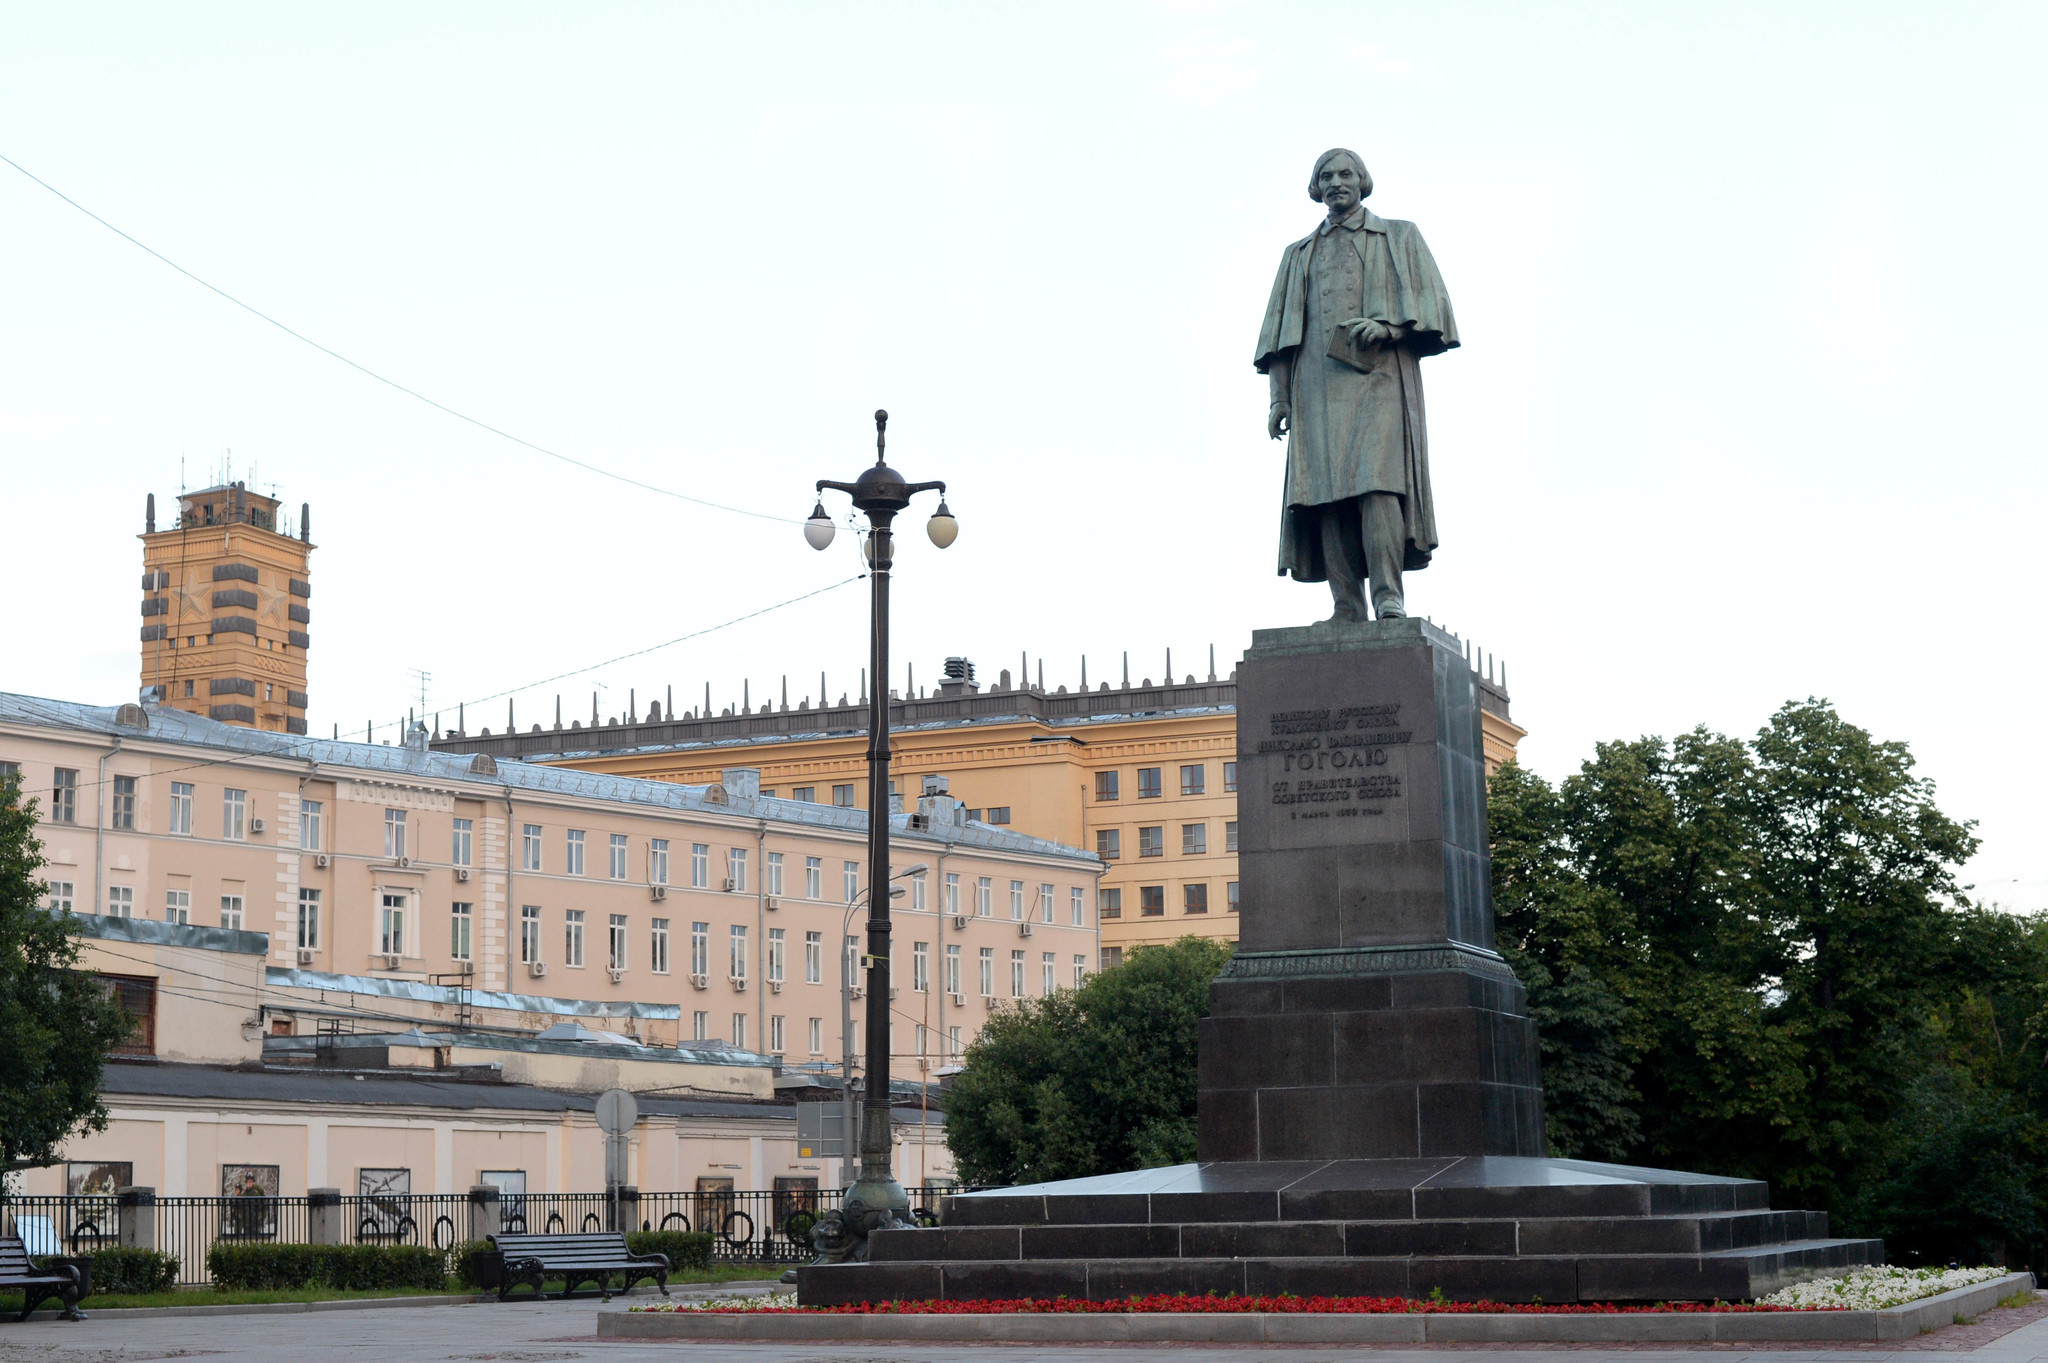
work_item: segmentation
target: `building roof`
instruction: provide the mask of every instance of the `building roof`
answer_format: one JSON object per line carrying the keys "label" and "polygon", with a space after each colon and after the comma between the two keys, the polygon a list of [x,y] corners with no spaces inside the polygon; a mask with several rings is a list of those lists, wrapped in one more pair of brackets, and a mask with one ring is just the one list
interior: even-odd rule
{"label": "building roof", "polygon": [[[869,818],[864,810],[732,792],[719,785],[693,785],[580,771],[473,754],[319,739],[229,725],[198,715],[156,705],[99,706],[0,692],[0,723],[158,742],[216,753],[317,764],[323,768],[362,772],[364,778],[492,785],[583,800],[764,820],[797,828],[831,829],[865,835]],[[1060,858],[1092,868],[1100,864],[1095,853],[981,823],[961,823],[930,831],[912,829],[909,815],[893,815],[892,839],[941,842],[978,850]]]}

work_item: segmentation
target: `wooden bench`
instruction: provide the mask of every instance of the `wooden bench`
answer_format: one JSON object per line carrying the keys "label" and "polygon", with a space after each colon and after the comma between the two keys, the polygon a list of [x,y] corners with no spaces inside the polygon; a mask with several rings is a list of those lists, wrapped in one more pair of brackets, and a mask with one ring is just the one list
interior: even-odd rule
{"label": "wooden bench", "polygon": [[608,1302],[612,1274],[620,1275],[619,1291],[624,1292],[640,1279],[653,1278],[664,1297],[669,1293],[665,1282],[671,1266],[665,1254],[632,1255],[624,1232],[603,1232],[579,1234],[500,1234],[488,1237],[503,1260],[497,1292],[501,1302],[521,1281],[531,1285],[537,1297],[544,1297],[543,1278],[556,1275],[564,1280],[563,1296],[568,1296],[581,1283],[593,1284]]}
{"label": "wooden bench", "polygon": [[24,1293],[24,1306],[17,1319],[24,1322],[36,1308],[53,1296],[59,1298],[63,1307],[62,1318],[66,1320],[83,1320],[86,1315],[77,1307],[82,1291],[81,1273],[77,1267],[67,1264],[56,1264],[47,1269],[38,1269],[31,1262],[22,1239],[17,1236],[0,1236],[0,1288],[21,1288]]}

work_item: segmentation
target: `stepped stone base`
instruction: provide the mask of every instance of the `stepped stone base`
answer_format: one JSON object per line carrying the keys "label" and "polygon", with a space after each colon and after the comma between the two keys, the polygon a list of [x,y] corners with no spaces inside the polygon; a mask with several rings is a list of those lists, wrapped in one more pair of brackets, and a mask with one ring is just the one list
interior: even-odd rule
{"label": "stepped stone base", "polygon": [[1762,1182],[1579,1161],[1483,1156],[1466,1158],[1193,1164],[944,1199],[940,1228],[876,1232],[870,1239],[870,1262],[799,1269],[798,1298],[808,1306],[897,1299],[987,1299],[1066,1296],[1105,1301],[1158,1292],[1404,1296],[1518,1302],[1740,1300],[1819,1273],[1882,1260],[1881,1241],[1830,1238],[1825,1213],[1771,1210]]}

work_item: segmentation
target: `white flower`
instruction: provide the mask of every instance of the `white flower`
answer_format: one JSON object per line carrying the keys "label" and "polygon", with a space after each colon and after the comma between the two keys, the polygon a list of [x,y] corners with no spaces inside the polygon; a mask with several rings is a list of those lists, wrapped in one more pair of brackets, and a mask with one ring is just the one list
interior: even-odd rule
{"label": "white flower", "polygon": [[628,1309],[635,1311],[665,1312],[700,1311],[744,1311],[794,1308],[797,1304],[796,1293],[792,1291],[746,1295],[729,1294],[682,1301],[636,1305]]}
{"label": "white flower", "polygon": [[1792,1285],[1757,1300],[1761,1304],[1795,1307],[1843,1307],[1868,1310],[1895,1306],[2004,1276],[2009,1270],[1997,1267],[1957,1269],[1935,1268],[1912,1269],[1895,1266],[1869,1266],[1850,1270],[1846,1275],[1815,1279]]}

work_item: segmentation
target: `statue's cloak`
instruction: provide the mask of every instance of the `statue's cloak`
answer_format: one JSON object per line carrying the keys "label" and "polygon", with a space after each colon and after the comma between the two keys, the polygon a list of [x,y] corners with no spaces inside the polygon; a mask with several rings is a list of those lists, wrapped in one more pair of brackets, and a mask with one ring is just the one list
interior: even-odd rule
{"label": "statue's cloak", "polygon": [[[1326,579],[1321,539],[1311,515],[1296,532],[1299,510],[1324,506],[1375,491],[1400,494],[1406,533],[1405,568],[1425,568],[1438,542],[1429,474],[1425,417],[1419,360],[1459,345],[1452,308],[1443,281],[1422,236],[1411,222],[1379,218],[1360,207],[1360,229],[1313,234],[1286,248],[1263,321],[1254,367],[1265,374],[1276,360],[1292,359],[1295,372],[1278,571],[1307,582]],[[1363,316],[1407,329],[1405,340],[1380,349],[1371,373],[1360,373],[1328,358],[1330,336],[1304,337],[1310,311],[1310,261],[1320,235],[1325,250],[1350,249],[1359,254],[1363,280]]]}

